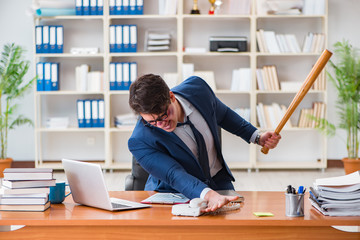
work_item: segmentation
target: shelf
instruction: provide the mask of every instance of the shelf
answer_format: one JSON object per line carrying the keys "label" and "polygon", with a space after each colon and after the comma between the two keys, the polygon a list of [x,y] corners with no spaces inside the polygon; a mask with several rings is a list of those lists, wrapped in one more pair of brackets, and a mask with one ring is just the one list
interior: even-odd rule
{"label": "shelf", "polygon": [[[281,91],[283,90],[277,91],[272,91],[268,90],[270,91],[260,90],[255,90],[256,94],[296,94],[298,91],[299,90],[295,91]],[[310,90],[309,89],[308,94],[316,94],[320,93],[323,94],[327,92],[323,90]],[[300,91],[300,88],[299,89]]]}
{"label": "shelf", "polygon": [[77,54],[65,53],[62,53],[58,54],[35,54],[35,57],[43,57],[60,58],[103,58],[104,56],[104,54],[103,53],[93,54]]}
{"label": "shelf", "polygon": [[175,19],[179,17],[176,15],[160,15],[152,14],[154,15],[147,14],[143,14],[145,15],[110,15],[109,18],[110,20],[123,19]]}
{"label": "shelf", "polygon": [[302,53],[304,52],[298,53],[276,53],[278,54],[272,53],[266,53],[256,52],[256,56],[260,57],[263,56],[280,57],[302,57],[300,56],[306,57],[311,56],[315,56],[317,57],[321,55],[321,53]]}
{"label": "shelf", "polygon": [[128,132],[132,132],[135,126],[123,126],[119,127],[114,127],[110,129],[110,132],[115,133]]}
{"label": "shelf", "polygon": [[104,18],[104,16],[100,15],[66,15],[64,16],[41,16],[35,17],[35,19],[42,20],[42,19],[47,20],[103,20]]}
{"label": "shelf", "polygon": [[194,14],[184,14],[181,16],[185,19],[218,19],[216,20],[223,19],[250,19],[251,17],[251,15],[214,15],[202,14],[198,15]]}
{"label": "shelf", "polygon": [[177,52],[141,52],[131,53],[124,52],[120,53],[110,53],[109,56],[112,57],[143,57],[160,56],[177,56]]}
{"label": "shelf", "polygon": [[36,91],[36,95],[102,95],[105,93],[103,92],[94,92],[76,91]]}
{"label": "shelf", "polygon": [[260,15],[255,17],[258,19],[272,19],[270,18],[276,19],[293,18],[311,18],[326,18],[326,16],[324,15]]}
{"label": "shelf", "polygon": [[37,128],[36,131],[39,132],[63,132],[67,133],[80,132],[104,132],[105,130],[105,128],[82,128],[70,127],[68,128]]}
{"label": "shelf", "polygon": [[246,52],[213,52],[197,53],[183,52],[183,55],[186,56],[250,56],[251,54],[252,53]]}
{"label": "shelf", "polygon": [[215,92],[214,90],[215,94],[230,94],[228,95],[233,94],[250,94],[250,92],[248,91],[240,91],[224,90],[215,90]]}

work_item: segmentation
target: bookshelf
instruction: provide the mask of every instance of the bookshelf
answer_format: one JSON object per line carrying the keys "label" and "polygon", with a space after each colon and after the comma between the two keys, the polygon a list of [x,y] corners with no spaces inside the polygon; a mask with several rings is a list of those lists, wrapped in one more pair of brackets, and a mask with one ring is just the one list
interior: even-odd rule
{"label": "bookshelf", "polygon": [[[104,169],[131,169],[131,155],[127,148],[127,141],[131,134],[133,127],[115,128],[114,119],[116,115],[130,113],[127,91],[109,91],[109,62],[138,62],[137,76],[152,72],[162,76],[166,73],[178,73],[178,82],[182,81],[183,63],[192,63],[196,71],[213,71],[217,88],[216,95],[231,108],[250,108],[250,122],[262,131],[271,130],[259,128],[256,109],[258,103],[270,104],[277,103],[288,106],[297,91],[279,91],[257,90],[256,69],[268,65],[276,65],[279,81],[303,82],[320,53],[277,53],[259,52],[255,35],[258,29],[270,30],[280,34],[294,34],[301,48],[307,32],[321,33],[325,35],[325,48],[327,44],[327,0],[325,6],[325,13],[320,15],[257,15],[257,0],[251,0],[251,10],[249,14],[243,15],[229,14],[224,2],[223,13],[219,15],[206,15],[210,5],[206,0],[199,3],[200,15],[189,15],[193,1],[177,0],[177,15],[158,15],[158,0],[146,0],[144,4],[144,15],[109,15],[109,1],[104,1],[104,16],[76,16],[34,17],[34,24],[64,25],[64,54],[34,54],[34,62],[47,61],[60,62],[60,90],[51,92],[39,92],[35,90],[35,158],[37,167],[50,167],[61,170],[60,158],[67,158],[100,162]],[[293,127],[281,130],[282,139],[277,148],[264,155],[260,151],[260,147],[246,143],[241,139],[222,131],[222,148],[224,157],[231,169],[289,169],[326,168],[326,159],[327,145],[326,138],[311,128],[298,128],[297,124],[301,108],[311,108],[313,102],[327,102],[327,90],[310,90],[291,118]],[[105,128],[77,128],[76,99],[105,99]],[[133,53],[109,53],[109,26],[113,24],[136,24],[138,28],[138,50]],[[82,64],[89,64],[94,71],[103,71],[105,91],[95,92],[78,92],[74,86],[75,67]],[[247,52],[231,52],[227,53],[209,52],[209,36],[247,36]],[[166,29],[172,32],[170,51],[158,52],[145,52],[145,33],[147,29]],[[232,71],[239,68],[251,68],[250,91],[231,91]],[[69,116],[69,129],[50,129],[45,127],[46,118]],[[101,50],[96,54],[85,54],[75,55],[70,53],[70,47],[97,47]],[[204,53],[183,52],[184,47],[207,49]]]}

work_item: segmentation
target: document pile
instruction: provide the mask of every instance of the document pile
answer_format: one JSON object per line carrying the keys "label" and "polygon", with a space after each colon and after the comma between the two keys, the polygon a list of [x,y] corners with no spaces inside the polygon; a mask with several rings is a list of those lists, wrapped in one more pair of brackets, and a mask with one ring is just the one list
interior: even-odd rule
{"label": "document pile", "polygon": [[310,187],[310,197],[309,199],[313,207],[314,207],[323,214],[329,216],[360,216],[360,170],[355,172],[344,176],[337,177],[317,179],[314,184],[314,188]]}
{"label": "document pile", "polygon": [[168,51],[170,50],[170,46],[171,34],[168,32],[150,31],[148,32],[147,33],[147,42],[146,40],[147,46],[147,51]]}
{"label": "document pile", "polygon": [[131,113],[127,114],[124,114],[115,116],[114,120],[115,122],[115,126],[119,128],[123,127],[124,126],[135,126],[135,125],[137,121],[137,116],[135,114]]}
{"label": "document pile", "polygon": [[52,118],[48,118],[46,121],[46,128],[57,129],[63,129],[68,128],[69,124],[69,117],[54,117]]}
{"label": "document pile", "polygon": [[0,190],[0,211],[44,211],[50,207],[50,203],[48,197],[50,190],[50,186],[55,186],[55,179],[53,179],[53,169],[45,168],[8,168],[4,170],[4,178],[2,181],[2,186]]}

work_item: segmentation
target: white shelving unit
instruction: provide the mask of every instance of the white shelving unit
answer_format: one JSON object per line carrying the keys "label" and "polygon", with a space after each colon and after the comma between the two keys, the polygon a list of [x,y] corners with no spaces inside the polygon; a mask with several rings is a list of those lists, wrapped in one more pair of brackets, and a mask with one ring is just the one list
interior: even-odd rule
{"label": "white shelving unit", "polygon": [[[216,95],[226,104],[232,108],[250,108],[250,122],[257,127],[256,105],[260,102],[267,104],[277,102],[288,106],[297,91],[259,91],[256,86],[256,69],[269,64],[276,64],[280,81],[304,81],[307,75],[320,53],[288,53],[274,54],[258,52],[256,38],[257,29],[273,30],[279,33],[293,33],[302,46],[303,39],[308,32],[324,33],[327,40],[327,1],[324,15],[273,15],[257,16],[256,11],[256,1],[252,0],[252,7],[250,15],[229,15],[225,12],[220,15],[206,15],[210,5],[206,0],[198,4],[202,15],[189,15],[193,1],[178,0],[177,15],[158,15],[158,0],[146,0],[144,4],[144,15],[109,16],[108,1],[104,1],[104,16],[64,16],[35,18],[33,23],[48,25],[64,25],[64,54],[35,54],[34,63],[42,61],[60,62],[60,90],[56,92],[35,92],[35,128],[36,166],[61,169],[61,157],[100,162],[105,169],[131,169],[131,154],[127,148],[127,141],[134,127],[115,128],[113,120],[116,115],[130,112],[127,91],[109,91],[109,62],[130,62],[134,61],[138,63],[138,76],[151,72],[161,75],[168,72],[175,72],[182,77],[182,63],[193,63],[196,71],[214,71],[217,88]],[[326,158],[327,146],[326,139],[315,130],[294,127],[281,131],[282,139],[277,148],[264,155],[260,151],[260,147],[246,143],[241,139],[223,131],[222,136],[222,148],[225,159],[231,168],[240,169],[326,168]],[[76,100],[85,98],[103,98],[105,103],[105,128],[77,128]],[[138,28],[138,51],[134,53],[109,53],[109,24],[136,24]],[[104,92],[75,92],[75,67],[84,63],[89,65],[96,71],[103,71],[105,88]],[[232,53],[209,52],[209,43],[207,39],[211,36],[246,36],[248,40],[248,52]],[[166,52],[144,52],[145,30],[154,28],[172,30],[171,50]],[[241,67],[251,68],[252,76],[251,91],[230,91],[232,70]],[[299,109],[311,107],[313,101],[327,102],[327,91],[311,90],[290,119],[295,126],[299,117]],[[46,118],[68,116],[70,120],[70,128],[61,130],[45,128]],[[70,47],[99,47],[101,53],[90,55],[70,55]],[[204,53],[185,53],[183,47],[202,47],[208,50]],[[179,76],[179,82],[183,80]],[[264,131],[269,129],[259,129]]]}

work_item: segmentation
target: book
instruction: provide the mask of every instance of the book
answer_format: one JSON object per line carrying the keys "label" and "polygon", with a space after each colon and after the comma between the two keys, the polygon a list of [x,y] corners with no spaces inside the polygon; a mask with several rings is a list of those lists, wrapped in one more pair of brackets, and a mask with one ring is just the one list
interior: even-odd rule
{"label": "book", "polygon": [[41,188],[42,187],[36,188],[22,188],[14,189],[8,188],[4,186],[3,185],[0,189],[0,194],[32,194],[41,193],[45,193],[49,194],[50,193],[50,189],[49,187],[45,187]]}
{"label": "book", "polygon": [[48,197],[47,193],[45,196],[39,196],[31,194],[27,195],[19,195],[21,196],[13,195],[1,195],[0,198],[0,205],[43,205],[47,203],[48,201]]}
{"label": "book", "polygon": [[28,204],[20,205],[0,205],[0,211],[20,211],[25,212],[32,211],[39,212],[47,210],[50,206],[50,202],[49,201],[45,204],[33,205]]}
{"label": "book", "polygon": [[318,186],[343,186],[347,185],[360,184],[360,171],[356,171],[356,172],[342,176],[326,178],[316,179],[315,184]]}
{"label": "book", "polygon": [[8,168],[4,170],[4,179],[9,180],[49,180],[53,179],[53,169],[47,168]]}
{"label": "book", "polygon": [[56,181],[55,179],[47,180],[21,180],[19,181],[15,180],[11,180],[3,179],[2,185],[9,188],[25,188],[44,187],[55,186]]}

